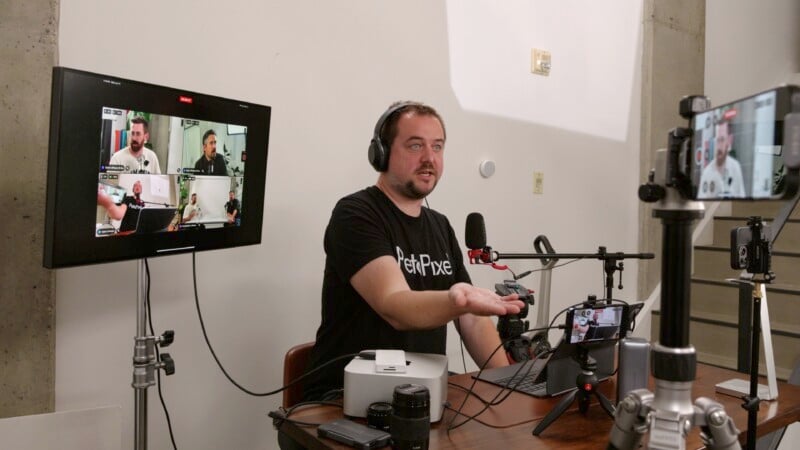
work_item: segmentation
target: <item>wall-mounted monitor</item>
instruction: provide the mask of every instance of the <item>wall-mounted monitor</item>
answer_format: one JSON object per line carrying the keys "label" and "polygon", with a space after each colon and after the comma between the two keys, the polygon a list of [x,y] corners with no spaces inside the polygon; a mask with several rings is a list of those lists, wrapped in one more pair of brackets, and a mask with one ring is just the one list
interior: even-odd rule
{"label": "wall-mounted monitor", "polygon": [[271,107],[61,67],[55,67],[53,73],[47,188],[44,267],[53,268],[141,258],[184,252],[216,249],[260,243],[261,238]]}

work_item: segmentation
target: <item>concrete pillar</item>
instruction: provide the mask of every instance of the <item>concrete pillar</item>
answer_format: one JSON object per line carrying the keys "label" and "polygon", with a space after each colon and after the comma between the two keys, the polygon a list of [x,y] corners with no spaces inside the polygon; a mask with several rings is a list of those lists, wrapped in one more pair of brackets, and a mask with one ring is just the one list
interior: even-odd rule
{"label": "concrete pillar", "polygon": [[57,62],[57,46],[59,2],[55,0],[3,0],[0,4],[0,75],[0,209],[2,216],[0,243],[0,417],[6,417],[50,412],[54,410],[55,280],[53,272],[43,268],[42,263],[51,80],[52,66]]}
{"label": "concrete pillar", "polygon": [[[705,31],[705,0],[646,0],[644,6],[642,74],[642,107],[640,165],[641,182],[645,181],[654,163],[655,151],[667,146],[667,131],[678,126],[687,126],[687,122],[678,114],[678,102],[685,95],[702,94],[704,89]],[[662,226],[660,220],[653,218],[651,205],[640,203],[639,252],[655,252],[656,260],[639,264],[639,277],[638,298],[646,300],[660,280],[660,265]]]}

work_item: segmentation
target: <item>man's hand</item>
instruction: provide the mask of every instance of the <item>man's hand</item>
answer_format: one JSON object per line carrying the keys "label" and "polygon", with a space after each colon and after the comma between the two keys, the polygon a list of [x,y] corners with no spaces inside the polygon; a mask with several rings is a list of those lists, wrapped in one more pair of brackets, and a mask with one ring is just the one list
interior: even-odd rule
{"label": "man's hand", "polygon": [[492,291],[484,288],[476,287],[466,283],[457,283],[450,288],[448,293],[451,300],[457,307],[466,309],[469,313],[483,316],[494,315],[518,314],[524,306],[523,302],[519,300],[517,294],[513,294],[501,297]]}

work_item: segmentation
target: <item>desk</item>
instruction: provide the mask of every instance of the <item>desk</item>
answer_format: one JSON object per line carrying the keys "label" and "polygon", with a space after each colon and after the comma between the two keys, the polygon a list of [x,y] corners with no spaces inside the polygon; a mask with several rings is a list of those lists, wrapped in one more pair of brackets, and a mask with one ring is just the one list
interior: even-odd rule
{"label": "desk", "polygon": [[[572,450],[579,449],[606,449],[613,420],[602,409],[594,397],[586,417],[578,412],[576,403],[537,437],[530,433],[536,425],[562,398],[538,399],[514,391],[502,404],[489,408],[475,420],[447,433],[447,425],[456,413],[450,409],[446,410],[441,421],[431,425],[430,449],[500,449],[523,448]],[[733,378],[748,378],[748,375],[698,363],[696,379],[693,384],[692,400],[702,396],[711,398],[722,404],[741,432],[740,442],[746,441],[747,412],[742,408],[740,399],[714,392],[714,384]],[[762,403],[758,416],[758,434],[763,435],[800,420],[800,387],[780,382],[779,397],[776,401]],[[286,421],[280,429],[310,449],[349,448],[330,440],[317,438],[315,428],[298,426]],[[325,405],[302,410],[292,415],[293,419],[316,423],[323,423],[342,417],[342,409]],[[500,388],[485,382],[476,382],[475,393],[490,401]],[[453,408],[458,408],[465,396],[465,390],[449,386],[448,399]],[[698,427],[694,427],[687,438],[687,449],[702,448]],[[613,379],[599,384],[599,389],[615,404],[615,387]],[[463,414],[470,415],[480,410],[484,404],[473,398],[469,398],[463,410]],[[449,382],[468,388],[472,383],[470,375],[454,375]],[[465,417],[459,416],[454,423],[458,423]]]}

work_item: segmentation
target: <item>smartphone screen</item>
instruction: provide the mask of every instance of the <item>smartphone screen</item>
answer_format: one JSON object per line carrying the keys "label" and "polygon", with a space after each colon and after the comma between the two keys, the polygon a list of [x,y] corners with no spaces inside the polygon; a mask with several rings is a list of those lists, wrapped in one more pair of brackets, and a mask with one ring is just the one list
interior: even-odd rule
{"label": "smartphone screen", "polygon": [[626,316],[626,309],[624,305],[592,306],[581,308],[572,308],[567,315],[567,334],[569,343],[580,343],[616,340],[623,337],[624,323]]}
{"label": "smartphone screen", "polygon": [[787,189],[786,169],[783,163],[782,153],[784,117],[791,111],[791,94],[793,87],[784,86],[717,107],[694,116],[691,125],[693,131],[690,166],[694,199],[775,199],[782,198]]}

